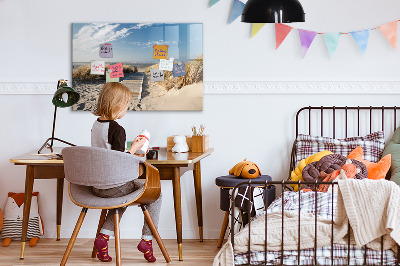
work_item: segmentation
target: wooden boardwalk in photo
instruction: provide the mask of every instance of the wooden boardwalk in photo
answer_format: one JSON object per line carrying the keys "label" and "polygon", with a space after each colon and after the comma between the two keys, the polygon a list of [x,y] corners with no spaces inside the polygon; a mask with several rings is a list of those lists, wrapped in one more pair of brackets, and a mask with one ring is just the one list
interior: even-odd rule
{"label": "wooden boardwalk in photo", "polygon": [[144,72],[137,72],[128,76],[127,74],[126,78],[120,83],[122,84],[129,88],[130,90],[133,94],[134,95],[133,98],[136,99],[140,100],[141,98],[142,91],[144,78],[145,75]]}

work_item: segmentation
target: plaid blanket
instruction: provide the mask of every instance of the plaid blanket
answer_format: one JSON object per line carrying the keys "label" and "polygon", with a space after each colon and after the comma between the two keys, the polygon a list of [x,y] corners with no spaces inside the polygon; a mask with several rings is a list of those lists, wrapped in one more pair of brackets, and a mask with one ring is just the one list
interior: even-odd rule
{"label": "plaid blanket", "polygon": [[[306,192],[290,192],[285,192],[283,196],[278,198],[268,207],[267,214],[282,211],[282,202],[284,210],[299,210],[302,212],[312,213],[327,219],[332,219],[332,212],[335,216],[336,200],[336,194],[317,192],[317,197],[314,191]],[[348,253],[348,245],[333,244],[333,255],[334,259],[332,264],[332,247],[328,246],[316,249],[317,265],[347,265]],[[381,265],[381,252],[362,247],[358,247],[354,245],[350,245],[350,265],[376,265]],[[301,250],[299,256],[296,250],[289,251],[285,250],[283,254],[283,265],[298,265],[298,259],[300,259],[300,265],[314,265],[314,249]],[[263,252],[250,252],[250,265],[265,264],[265,254],[267,258],[266,265],[281,265],[281,251],[267,251],[267,253]],[[383,261],[384,265],[395,265],[396,259],[394,252],[391,250],[385,250],[383,253]],[[248,253],[235,254],[235,265],[241,265],[248,264]],[[265,215],[265,212],[254,217],[255,220],[261,215]]]}

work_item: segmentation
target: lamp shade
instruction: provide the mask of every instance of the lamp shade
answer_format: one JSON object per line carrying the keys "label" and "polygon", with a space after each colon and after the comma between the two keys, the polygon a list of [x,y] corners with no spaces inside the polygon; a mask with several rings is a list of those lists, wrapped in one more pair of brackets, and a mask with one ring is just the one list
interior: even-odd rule
{"label": "lamp shade", "polygon": [[301,4],[298,0],[249,0],[245,5],[242,14],[242,22],[253,23],[280,23],[301,22],[305,22],[305,14],[303,8]]}
{"label": "lamp shade", "polygon": [[65,84],[61,84],[56,91],[53,96],[52,102],[54,106],[63,108],[64,107],[69,107],[78,102],[80,97],[80,95],[70,87]]}

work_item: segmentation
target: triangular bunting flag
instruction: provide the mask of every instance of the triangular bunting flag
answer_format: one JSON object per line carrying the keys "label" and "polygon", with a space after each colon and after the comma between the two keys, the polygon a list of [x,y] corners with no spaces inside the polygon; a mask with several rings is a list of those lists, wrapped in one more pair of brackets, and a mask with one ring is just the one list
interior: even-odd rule
{"label": "triangular bunting flag", "polygon": [[233,4],[230,18],[229,23],[231,23],[239,17],[242,13],[243,9],[245,5],[244,3],[238,0],[233,0]]}
{"label": "triangular bunting flag", "polygon": [[278,49],[278,48],[290,32],[292,29],[293,28],[284,24],[279,23],[275,23],[276,41],[276,49]]}
{"label": "triangular bunting flag", "polygon": [[366,29],[366,30],[351,32],[352,35],[357,44],[361,51],[363,55],[365,54],[368,44],[369,37],[370,33],[370,29]]}
{"label": "triangular bunting flag", "polygon": [[398,25],[398,21],[392,21],[394,22],[387,23],[378,27],[383,34],[394,49],[396,50],[397,46],[397,37]]}
{"label": "triangular bunting flag", "polygon": [[215,4],[221,0],[210,0],[209,8],[210,7],[211,7]]}
{"label": "triangular bunting flag", "polygon": [[252,23],[252,33],[251,38],[253,38],[266,23]]}
{"label": "triangular bunting flag", "polygon": [[340,33],[325,33],[323,35],[327,48],[331,58],[333,57],[335,51],[336,51],[341,35]]}
{"label": "triangular bunting flag", "polygon": [[302,51],[302,57],[304,58],[307,52],[315,37],[317,33],[317,32],[310,31],[299,29],[300,43],[301,41]]}

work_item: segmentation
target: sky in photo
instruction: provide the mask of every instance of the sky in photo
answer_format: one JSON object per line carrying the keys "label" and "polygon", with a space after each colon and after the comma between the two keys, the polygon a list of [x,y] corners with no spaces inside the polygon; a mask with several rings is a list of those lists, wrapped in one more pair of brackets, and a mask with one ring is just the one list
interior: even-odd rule
{"label": "sky in photo", "polygon": [[[168,56],[172,57],[176,60],[186,61],[199,57],[203,52],[203,28],[201,23],[154,24],[146,23],[72,23],[73,62],[88,62],[98,60],[109,62],[140,63],[155,63],[160,60],[153,59],[153,46],[158,44],[163,45],[168,45]],[[113,58],[101,58],[99,55],[99,44],[110,43],[113,45]]]}

